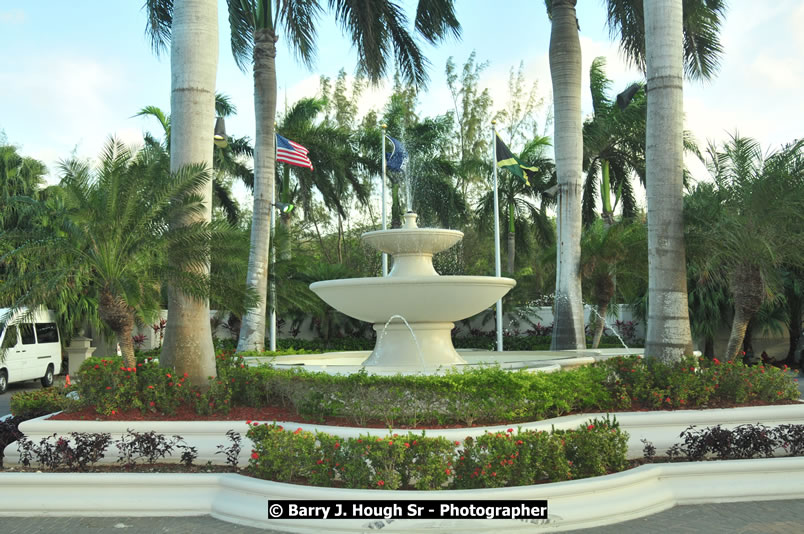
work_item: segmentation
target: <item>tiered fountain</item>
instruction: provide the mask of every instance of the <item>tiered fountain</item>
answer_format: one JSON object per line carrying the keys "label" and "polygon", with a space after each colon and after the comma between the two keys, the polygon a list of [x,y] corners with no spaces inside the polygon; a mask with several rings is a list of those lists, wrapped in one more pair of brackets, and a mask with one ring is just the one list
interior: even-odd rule
{"label": "tiered fountain", "polygon": [[409,212],[403,216],[405,221],[401,229],[374,231],[363,234],[362,240],[377,250],[393,255],[393,267],[387,277],[334,280],[313,283],[310,288],[328,304],[345,314],[363,321],[372,322],[377,333],[377,342],[371,354],[361,365],[368,367],[429,369],[467,363],[453,347],[451,336],[454,322],[474,315],[487,308],[509,291],[516,283],[514,279],[483,276],[440,276],[435,270],[432,262],[433,254],[449,249],[462,239],[463,233],[456,230],[417,227],[415,212]]}

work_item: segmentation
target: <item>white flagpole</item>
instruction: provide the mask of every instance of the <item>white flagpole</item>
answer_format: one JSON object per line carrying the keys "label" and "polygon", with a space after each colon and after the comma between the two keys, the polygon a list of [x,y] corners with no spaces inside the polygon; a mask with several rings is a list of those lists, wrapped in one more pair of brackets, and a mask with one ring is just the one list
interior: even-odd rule
{"label": "white flagpole", "polygon": [[[492,130],[493,136],[492,140],[493,154],[492,162],[493,166],[494,210],[495,253],[495,277],[501,277],[500,235],[499,222],[498,176],[497,171],[496,136],[496,120],[492,120]],[[503,349],[502,298],[497,301],[496,308],[496,327],[497,351],[502,353]]]}
{"label": "white flagpole", "polygon": [[[386,161],[385,148],[386,140],[385,142],[387,125],[383,123],[382,128],[382,151],[381,155],[382,163],[382,177],[381,175],[382,183],[381,191],[382,199],[381,207],[382,213],[382,227],[381,225],[382,230],[387,230],[386,201]],[[382,254],[382,276],[384,277],[388,275],[388,255],[384,251]]]}
{"label": "white flagpole", "polygon": [[275,141],[274,174],[274,179],[271,189],[270,222],[270,235],[269,246],[270,261],[269,278],[269,295],[270,299],[269,308],[269,351],[276,351],[276,296],[275,275],[274,271],[275,263],[275,209],[275,186],[277,170],[276,159],[276,143]]}

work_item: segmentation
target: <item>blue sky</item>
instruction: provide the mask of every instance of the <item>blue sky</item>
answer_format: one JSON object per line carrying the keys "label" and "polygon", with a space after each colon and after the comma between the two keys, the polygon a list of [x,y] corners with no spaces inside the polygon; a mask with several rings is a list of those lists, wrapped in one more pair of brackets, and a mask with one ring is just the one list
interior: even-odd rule
{"label": "blue sky", "polygon": [[[20,147],[23,154],[40,158],[50,167],[50,181],[57,181],[57,162],[74,154],[85,157],[96,156],[109,134],[133,143],[140,139],[144,130],[158,132],[156,121],[131,117],[142,107],[155,104],[168,112],[170,85],[169,54],[155,57],[144,34],[145,18],[141,1],[80,0],[71,2],[55,0],[0,0],[0,128],[9,142]],[[734,131],[757,138],[766,149],[802,136],[804,108],[800,94],[804,81],[804,32],[804,3],[794,0],[757,3],[744,0],[732,0],[722,33],[725,53],[718,78],[706,84],[690,83],[685,86],[685,124],[703,145],[707,139],[721,140]],[[537,81],[547,104],[551,104],[547,53],[551,28],[540,0],[457,0],[458,15],[463,27],[462,40],[450,40],[438,48],[424,47],[431,63],[429,91],[419,96],[423,115],[440,114],[451,105],[444,79],[444,64],[451,55],[460,66],[474,49],[479,60],[491,62],[480,83],[490,89],[497,108],[505,105],[508,71],[523,61],[529,82]],[[328,13],[319,26],[319,53],[312,71],[298,64],[281,40],[277,61],[280,105],[286,91],[289,102],[316,93],[319,75],[336,76],[341,68],[354,72],[355,56]],[[594,56],[607,56],[608,71],[617,92],[641,75],[623,64],[616,45],[609,39],[602,0],[580,0],[578,13],[585,73]],[[252,73],[243,73],[234,65],[229,47],[225,0],[219,2],[220,37],[218,91],[230,94],[239,114],[226,122],[229,134],[254,136]],[[380,107],[388,93],[387,84],[368,94],[364,106]],[[584,89],[584,113],[591,113],[591,101]],[[703,169],[692,164],[696,176],[703,177]]]}

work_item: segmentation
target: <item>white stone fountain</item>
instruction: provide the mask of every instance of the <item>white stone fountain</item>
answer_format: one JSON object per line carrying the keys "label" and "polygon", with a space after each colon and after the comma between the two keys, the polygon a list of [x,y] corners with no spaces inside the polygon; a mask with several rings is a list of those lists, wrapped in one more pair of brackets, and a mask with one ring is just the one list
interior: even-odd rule
{"label": "white stone fountain", "polygon": [[429,369],[468,363],[453,347],[451,336],[454,322],[477,314],[493,304],[515,286],[515,279],[481,276],[441,276],[435,271],[432,261],[433,254],[449,249],[462,239],[463,233],[456,230],[417,227],[415,213],[409,212],[403,216],[405,221],[401,229],[374,231],[363,234],[362,239],[372,247],[393,256],[393,267],[387,277],[343,279],[312,283],[310,289],[331,306],[345,314],[363,321],[372,322],[377,333],[377,342],[370,356],[362,362],[363,366],[375,368],[408,368]]}

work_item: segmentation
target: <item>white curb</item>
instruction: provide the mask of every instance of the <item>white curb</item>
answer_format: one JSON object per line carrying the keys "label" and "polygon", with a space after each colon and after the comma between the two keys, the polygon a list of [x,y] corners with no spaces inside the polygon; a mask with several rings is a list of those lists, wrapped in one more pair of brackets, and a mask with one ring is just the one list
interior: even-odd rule
{"label": "white curb", "polygon": [[[516,532],[561,531],[616,523],[650,515],[680,504],[692,504],[804,498],[804,457],[648,465],[616,474],[581,480],[511,488],[427,492],[413,491],[350,490],[291,485],[260,480],[232,474],[146,474],[0,473],[0,516],[169,516],[210,515],[226,521],[288,532],[321,534],[319,532],[360,533],[379,528],[384,532],[494,532],[503,530]],[[268,504],[277,499],[370,501],[380,499],[393,499],[401,504],[413,500],[464,501],[481,505],[488,500],[515,501],[546,498],[549,510],[547,520],[534,521],[501,519],[380,520],[320,519],[272,520],[268,518]]]}

